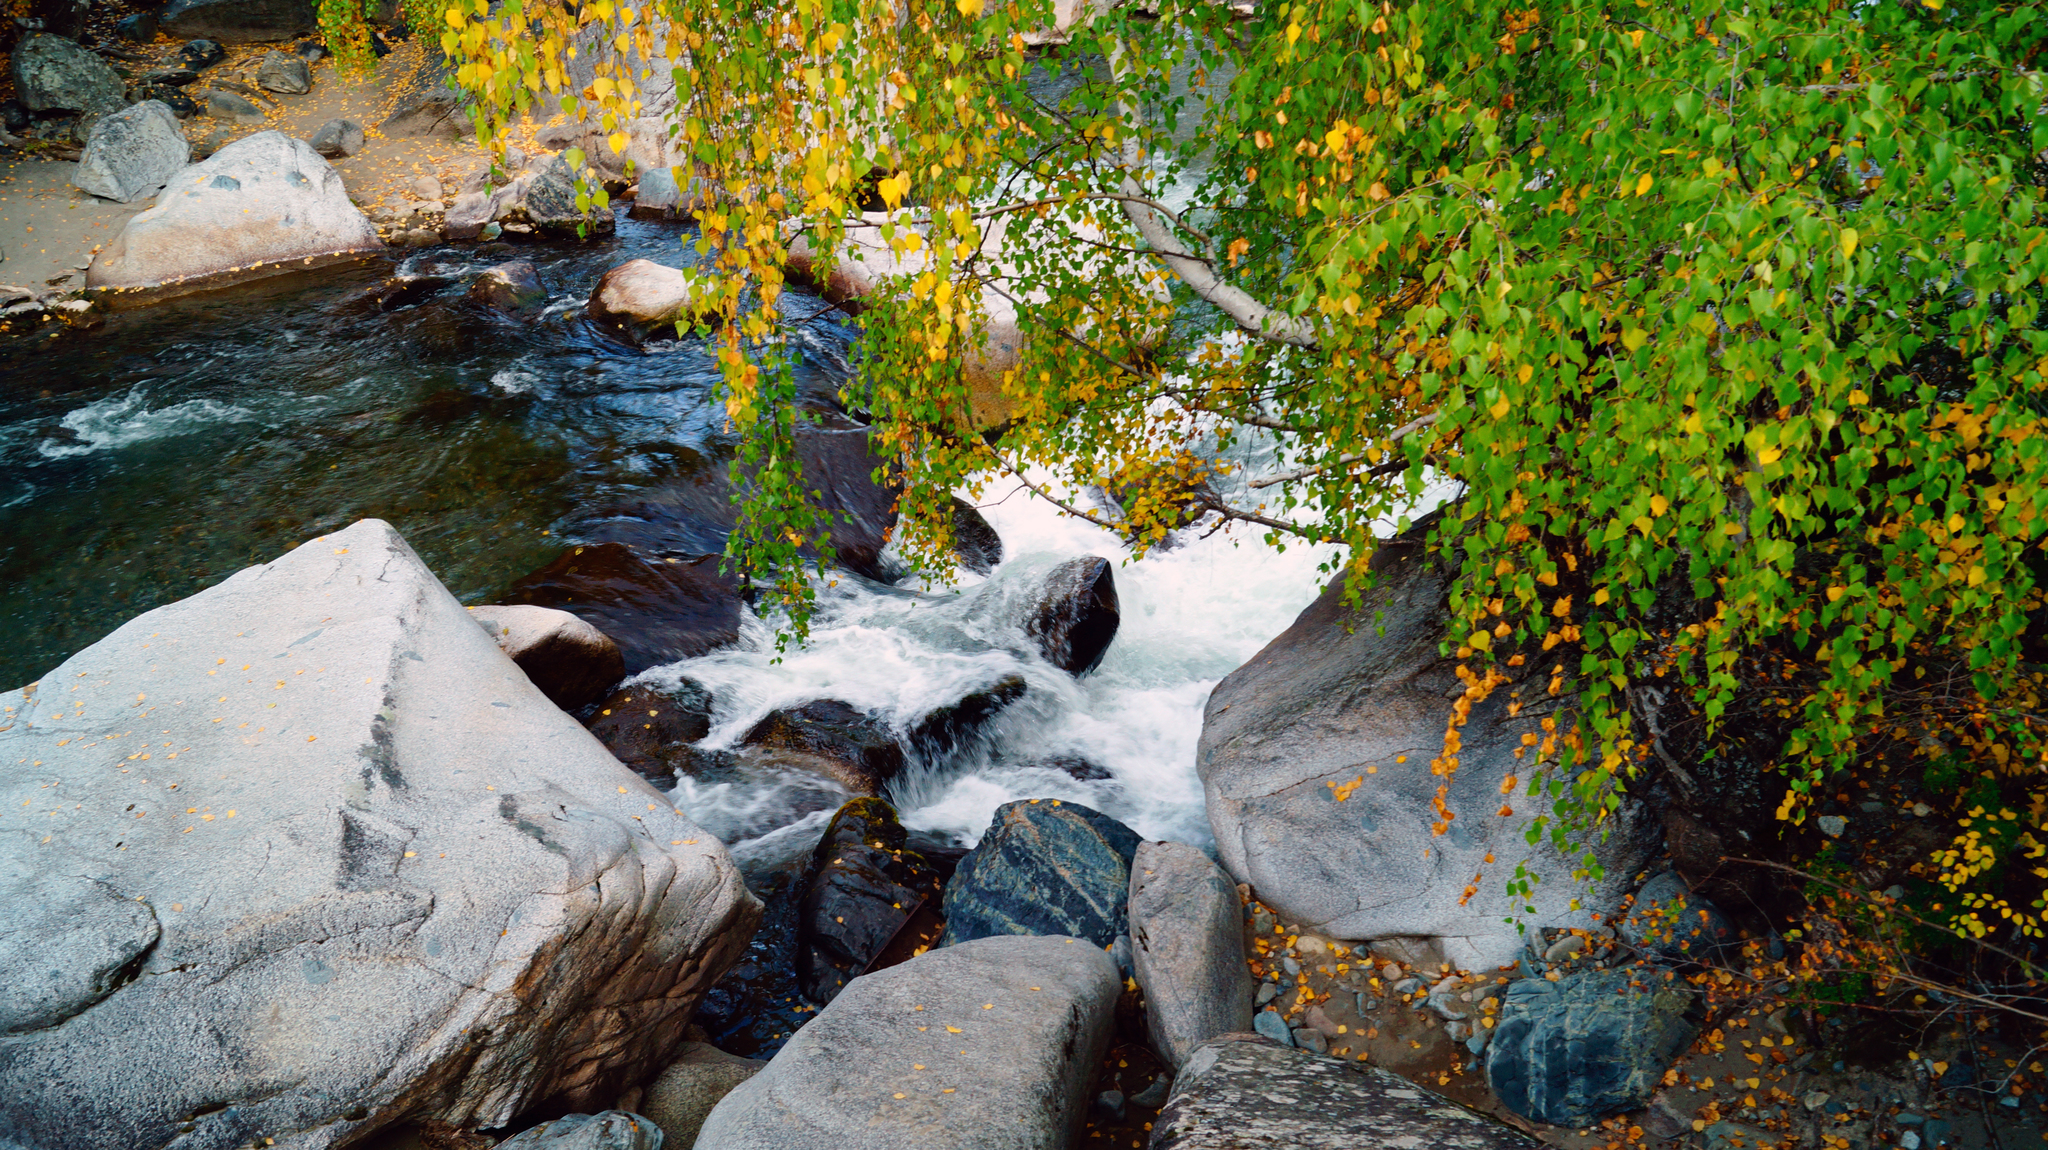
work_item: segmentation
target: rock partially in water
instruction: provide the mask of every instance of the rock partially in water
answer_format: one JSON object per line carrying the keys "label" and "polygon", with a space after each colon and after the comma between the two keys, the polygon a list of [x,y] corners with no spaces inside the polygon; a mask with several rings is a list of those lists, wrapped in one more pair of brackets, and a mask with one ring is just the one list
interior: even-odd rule
{"label": "rock partially in water", "polygon": [[906,834],[892,805],[878,798],[858,798],[840,808],[812,854],[798,907],[797,976],[804,995],[815,1003],[830,1003],[852,980],[865,972],[926,898],[936,902],[943,888],[940,873],[906,845]]}
{"label": "rock partially in water", "polygon": [[1120,614],[1111,565],[1106,559],[1090,556],[1067,561],[1050,571],[1023,628],[1048,662],[1078,677],[1098,667],[1118,629]]}
{"label": "rock partially in water", "polygon": [[714,295],[714,285],[692,269],[677,269],[640,258],[606,271],[590,297],[585,311],[592,323],[607,332],[634,342],[650,336],[676,336],[679,325],[686,328],[705,313]]}
{"label": "rock partially in water", "polygon": [[256,85],[263,90],[285,94],[306,94],[312,89],[312,74],[307,60],[298,54],[273,50],[265,55],[259,66],[256,78]]}
{"label": "rock partially in water", "polygon": [[1738,935],[1733,925],[1712,902],[1692,891],[1682,876],[1669,870],[1648,880],[1637,894],[1628,914],[1616,924],[1621,937],[1633,946],[1659,958],[1707,963],[1720,956],[1724,950],[1737,944]]}
{"label": "rock partially in water", "polygon": [[17,97],[30,112],[70,111],[94,114],[114,113],[126,105],[124,80],[102,58],[67,39],[46,33],[33,33],[19,43],[12,52],[11,67]]}
{"label": "rock partially in water", "polygon": [[546,156],[492,196],[491,219],[503,224],[524,224],[541,231],[563,237],[583,237],[610,233],[616,225],[611,212],[592,204],[586,209],[579,209],[574,174],[560,156]]}
{"label": "rock partially in water", "polygon": [[366,141],[364,129],[360,123],[350,119],[339,118],[328,121],[315,131],[309,142],[314,151],[323,156],[331,159],[355,155],[363,149]]}
{"label": "rock partially in water", "polygon": [[1132,862],[1128,909],[1136,979],[1146,995],[1146,1017],[1153,1048],[1172,1067],[1183,1065],[1196,1047],[1220,1035],[1252,1029],[1254,987],[1245,958],[1241,907],[1233,882],[1201,850],[1181,843],[1140,843]]}
{"label": "rock partially in water", "polygon": [[767,747],[814,756],[829,766],[831,773],[857,794],[878,794],[883,785],[901,771],[906,762],[903,748],[891,731],[879,720],[840,701],[826,699],[769,712],[742,737],[741,745]]}
{"label": "rock partially in water", "polygon": [[152,197],[189,163],[190,146],[174,112],[163,101],[147,100],[100,119],[94,129],[70,183],[91,194],[124,204]]}
{"label": "rock partially in water", "polygon": [[1004,677],[989,687],[966,695],[957,702],[934,709],[912,724],[906,736],[908,743],[929,759],[954,752],[981,733],[991,719],[1027,694],[1027,682],[1022,676],[1013,674]]}
{"label": "rock partially in water", "polygon": [[723,1097],[767,1065],[766,1061],[732,1056],[704,1042],[690,1042],[655,1082],[647,1087],[639,1110],[662,1129],[665,1147],[684,1150],[694,1145],[705,1118]]}
{"label": "rock partially in water", "polygon": [[649,1118],[619,1110],[612,1110],[594,1114],[572,1114],[532,1127],[499,1144],[503,1150],[662,1150],[665,1143],[664,1130]]}
{"label": "rock partially in water", "polygon": [[0,898],[0,938],[34,938],[34,951],[0,954],[10,1033],[0,1045],[0,1128],[28,1146],[235,1147],[263,1132],[283,1144],[353,1144],[396,1122],[436,1121],[458,1129],[499,1126],[531,1108],[599,1109],[669,1063],[696,1000],[742,949],[761,911],[724,851],[538,692],[387,524],[367,520],[131,621],[9,698],[0,755],[41,764],[34,774],[0,774],[0,796],[12,810],[55,786],[76,801],[43,817],[39,836],[0,836],[0,876],[91,876],[77,881],[37,880],[32,900]]}
{"label": "rock partially in water", "polygon": [[1556,982],[1531,977],[1509,983],[1484,1060],[1488,1084],[1509,1110],[1533,1121],[1583,1127],[1611,1115],[1643,1106],[1656,1090],[1665,1071],[1698,1032],[1688,1015],[1695,1002],[1692,995],[1666,982],[1661,968],[1647,966],[1571,974]]}
{"label": "rock partially in water", "polygon": [[626,766],[658,785],[669,786],[697,760],[689,747],[709,734],[713,698],[701,685],[686,679],[676,689],[661,690],[643,684],[625,687],[604,701],[588,722],[589,730]]}
{"label": "rock partially in water", "polygon": [[991,938],[937,950],[856,980],[790,1040],[768,1066],[727,1095],[710,1114],[696,1143],[697,1150],[1015,1150],[1072,1145],[1080,1135],[1094,1072],[1108,1044],[1120,984],[1114,965],[1101,949],[1066,938]]}
{"label": "rock partially in water", "polygon": [[948,882],[944,896],[945,946],[994,935],[1058,935],[1082,938],[1101,949],[1128,932],[1127,904],[1131,861],[1141,840],[1137,833],[1111,817],[1078,804],[1056,800],[1024,800],[999,806],[991,825]]}
{"label": "rock partially in water", "polygon": [[1363,1147],[1427,1147],[1431,1150],[1536,1150],[1541,1144],[1528,1135],[1422,1089],[1388,1071],[1269,1043],[1252,1034],[1231,1034],[1195,1047],[1175,1077],[1169,1098],[1155,1125],[1150,1150],[1245,1150],[1252,1147],[1298,1150],[1359,1150]]}
{"label": "rock partially in water", "polygon": [[954,496],[952,520],[954,536],[954,554],[961,567],[976,574],[987,576],[1003,561],[1004,547],[1000,536],[976,507]]}
{"label": "rock partially in water", "polygon": [[467,294],[468,299],[480,306],[513,318],[526,319],[539,312],[547,303],[547,292],[540,279],[538,270],[532,262],[521,260],[495,265],[484,270],[472,284]]}
{"label": "rock partially in water", "polygon": [[741,607],[737,579],[719,572],[720,558],[714,554],[681,559],[647,556],[620,542],[573,546],[548,565],[512,584],[501,601],[558,607],[582,618],[618,641],[628,675],[674,660],[699,656],[738,641]]}
{"label": "rock partially in water", "polygon": [[595,627],[565,611],[529,605],[471,607],[470,614],[543,693],[563,710],[573,711],[602,697],[613,684],[624,678],[624,661],[616,644]]}

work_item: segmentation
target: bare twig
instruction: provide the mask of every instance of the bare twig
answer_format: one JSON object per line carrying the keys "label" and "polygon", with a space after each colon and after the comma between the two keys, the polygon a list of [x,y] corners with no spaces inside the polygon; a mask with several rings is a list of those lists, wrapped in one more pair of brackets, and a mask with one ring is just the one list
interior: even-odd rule
{"label": "bare twig", "polygon": [[[1247,487],[1255,490],[1295,481],[1338,469],[1346,470],[1368,460],[1363,456],[1348,456],[1332,463],[1306,467],[1250,482]],[[1391,433],[1387,438],[1389,448],[1408,436],[1437,422],[1440,413],[1431,413],[1414,420]]]}

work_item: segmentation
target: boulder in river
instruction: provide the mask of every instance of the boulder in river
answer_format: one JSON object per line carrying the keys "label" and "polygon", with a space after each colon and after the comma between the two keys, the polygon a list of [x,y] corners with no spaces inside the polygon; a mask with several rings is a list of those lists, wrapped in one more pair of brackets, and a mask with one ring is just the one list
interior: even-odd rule
{"label": "boulder in river", "polygon": [[324,157],[332,159],[355,155],[363,149],[366,141],[364,129],[360,123],[349,119],[339,118],[328,121],[316,130],[309,142],[314,151]]}
{"label": "boulder in river", "polygon": [[619,643],[628,676],[662,663],[698,656],[738,641],[741,612],[737,578],[719,572],[720,558],[714,554],[683,559],[644,555],[623,543],[601,543],[573,546],[548,565],[515,582],[501,598],[507,602],[559,607],[586,620]]}
{"label": "boulder in river", "polygon": [[940,873],[906,845],[907,837],[892,805],[878,798],[857,798],[844,805],[836,814],[812,854],[799,897],[796,962],[799,988],[810,1001],[827,1004],[870,966],[927,899],[936,904],[943,888]]}
{"label": "boulder in river", "polygon": [[1541,1143],[1524,1133],[1422,1089],[1388,1071],[1268,1042],[1253,1034],[1232,1034],[1212,1040],[1192,1050],[1176,1075],[1167,1102],[1155,1124],[1149,1150],[1245,1150],[1250,1147],[1285,1147],[1291,1150],[1358,1150],[1362,1147],[1426,1147],[1432,1150],[1539,1150]]}
{"label": "boulder in river", "polygon": [[624,687],[605,700],[587,722],[590,730],[618,760],[634,771],[660,786],[671,786],[680,770],[696,760],[687,748],[709,735],[713,698],[699,683],[685,679],[674,689],[661,689],[640,682]]}
{"label": "boulder in river", "polygon": [[956,497],[953,502],[952,526],[954,535],[954,554],[961,567],[975,574],[987,576],[1002,562],[1004,554],[1002,539],[976,507]]}
{"label": "boulder in river", "polygon": [[1100,664],[1119,627],[1120,613],[1111,564],[1104,558],[1091,556],[1072,559],[1053,569],[1047,576],[1023,628],[1048,662],[1077,676],[1090,672]]}
{"label": "boulder in river", "polygon": [[118,111],[126,105],[124,80],[100,57],[68,39],[45,33],[32,33],[13,49],[11,66],[17,97],[30,112],[66,111],[100,114]]}
{"label": "boulder in river", "polygon": [[611,212],[592,203],[587,209],[578,207],[575,175],[560,156],[547,156],[538,160],[491,197],[491,219],[502,224],[524,224],[539,231],[565,237],[583,237],[610,233],[616,225]]}
{"label": "boulder in river", "polygon": [[313,0],[172,0],[158,14],[160,28],[169,35],[197,37],[230,44],[286,40],[317,29]]}
{"label": "boulder in river", "polygon": [[950,753],[977,736],[995,716],[1027,694],[1028,684],[1022,676],[1013,674],[1005,676],[989,687],[969,693],[957,702],[936,708],[918,719],[907,732],[906,741],[928,758]]}
{"label": "boulder in river", "polygon": [[572,711],[600,698],[624,676],[624,661],[616,644],[596,628],[568,612],[530,605],[470,607],[470,614],[540,690],[560,708]]}
{"label": "boulder in river", "polygon": [[218,283],[357,258],[384,249],[375,229],[349,199],[338,174],[303,141],[269,130],[239,140],[177,174],[152,208],[133,217],[93,261],[85,277],[89,288],[169,294]]}
{"label": "boulder in river", "polygon": [[800,1030],[764,1069],[726,1095],[703,1124],[696,1150],[1024,1150],[1072,1145],[1080,1135],[1091,1081],[1109,1041],[1120,983],[1114,963],[1100,948],[1069,938],[986,938],[934,951],[856,980]]}
{"label": "boulder in river", "polygon": [[[1284,919],[1326,938],[1405,941],[1429,960],[1477,970],[1513,961],[1523,947],[1516,920],[1536,926],[1591,926],[1593,913],[1610,917],[1655,842],[1655,826],[1636,805],[1626,803],[1592,844],[1608,876],[1597,882],[1579,881],[1580,858],[1526,840],[1532,820],[1549,807],[1523,795],[1539,763],[1522,736],[1542,739],[1544,719],[1568,726],[1570,697],[1552,698],[1544,688],[1554,656],[1503,669],[1513,680],[1470,708],[1454,775],[1447,780],[1430,766],[1441,752],[1453,701],[1466,689],[1455,660],[1438,653],[1446,636],[1448,572],[1416,533],[1381,543],[1371,562],[1377,581],[1354,610],[1339,580],[1284,632],[1214,689],[1207,704],[1196,762],[1221,863]],[[1506,887],[1519,862],[1541,877],[1527,895],[1510,896]],[[1440,784],[1454,817],[1438,835],[1434,805]]]}
{"label": "boulder in river", "polygon": [[906,762],[903,748],[884,723],[842,702],[826,699],[769,712],[741,738],[742,745],[766,747],[817,757],[825,771],[857,794],[878,794],[882,786],[902,770]]}
{"label": "boulder in river", "polygon": [[590,297],[585,311],[592,323],[607,332],[634,341],[650,336],[677,336],[679,327],[686,328],[709,310],[717,284],[693,269],[676,269],[644,259],[636,259],[606,271]]}
{"label": "boulder in river", "polygon": [[312,74],[307,60],[297,54],[274,50],[266,54],[259,65],[256,80],[257,87],[267,91],[285,94],[306,94],[312,89]]}
{"label": "boulder in river", "polygon": [[483,307],[513,318],[528,318],[542,309],[547,303],[547,292],[532,261],[521,260],[495,265],[484,270],[472,284],[466,298]]}
{"label": "boulder in river", "polygon": [[263,1140],[308,1147],[358,1144],[402,1121],[493,1128],[530,1109],[598,1110],[669,1062],[698,997],[741,952],[761,912],[720,843],[683,817],[535,689],[387,524],[368,519],[131,621],[7,698],[0,757],[24,765],[0,774],[0,797],[15,824],[0,846],[0,1127],[21,1144],[228,1149]]}
{"label": "boulder in river", "polygon": [[191,148],[175,114],[166,104],[150,99],[99,119],[70,182],[88,193],[122,203],[131,203],[154,195],[188,164]]}
{"label": "boulder in river", "polygon": [[1535,1122],[1584,1127],[1611,1115],[1643,1106],[1657,1089],[1666,1070],[1698,1033],[1689,1015],[1695,1002],[1692,995],[1668,982],[1661,967],[1643,966],[1572,973],[1555,982],[1534,977],[1509,983],[1485,1057],[1486,1081],[1502,1103],[1515,1113]]}
{"label": "boulder in river", "polygon": [[1069,935],[1105,948],[1128,931],[1127,905],[1131,861],[1141,840],[1137,833],[1111,817],[1075,803],[1049,799],[1016,801],[999,806],[991,825],[948,881],[944,896],[945,946],[993,935]]}
{"label": "boulder in river", "polygon": [[1234,884],[1200,849],[1181,843],[1146,842],[1139,845],[1132,861],[1128,912],[1135,978],[1145,993],[1147,1024],[1153,1048],[1171,1066],[1182,1066],[1197,1046],[1222,1034],[1251,1030],[1255,989],[1245,958],[1241,907]]}
{"label": "boulder in river", "polygon": [[673,1150],[687,1150],[694,1145],[706,1117],[724,1096],[765,1067],[767,1062],[728,1054],[707,1043],[691,1041],[654,1082],[647,1086],[638,1110],[660,1127],[664,1135],[663,1145]]}
{"label": "boulder in river", "polygon": [[500,1144],[501,1150],[662,1150],[665,1142],[663,1129],[649,1118],[619,1110],[612,1110],[594,1114],[569,1114],[527,1129]]}

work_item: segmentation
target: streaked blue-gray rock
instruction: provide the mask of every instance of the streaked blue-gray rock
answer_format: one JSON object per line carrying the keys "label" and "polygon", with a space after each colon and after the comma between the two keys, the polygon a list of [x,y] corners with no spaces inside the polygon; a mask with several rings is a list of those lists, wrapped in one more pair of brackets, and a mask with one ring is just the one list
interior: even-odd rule
{"label": "streaked blue-gray rock", "polygon": [[499,1144],[501,1150],[662,1150],[665,1140],[664,1131],[649,1118],[623,1111],[612,1110],[594,1114],[570,1114],[532,1127]]}
{"label": "streaked blue-gray rock", "polygon": [[1136,832],[1111,817],[1078,804],[1049,799],[1016,801],[999,806],[990,827],[957,868],[944,893],[945,945],[996,935],[1071,935],[1107,949],[1119,935],[1127,934],[1130,864],[1140,840]]}
{"label": "streaked blue-gray rock", "polygon": [[1535,1150],[1540,1144],[1528,1135],[1422,1089],[1385,1070],[1272,1044],[1251,1033],[1218,1037],[1194,1049],[1174,1079],[1170,1095],[1155,1124],[1149,1150],[1358,1150],[1365,1147],[1426,1147],[1430,1150]]}
{"label": "streaked blue-gray rock", "polygon": [[1555,982],[1529,977],[1508,985],[1484,1064],[1489,1085],[1505,1106],[1527,1119],[1556,1125],[1582,1126],[1647,1103],[1667,1068],[1698,1032],[1690,1016],[1695,998],[1666,979],[1664,970],[1653,965],[1575,973]]}
{"label": "streaked blue-gray rock", "polygon": [[153,196],[190,162],[190,146],[175,113],[164,101],[146,100],[99,119],[88,140],[70,183],[92,195],[127,204]]}
{"label": "streaked blue-gray rock", "polygon": [[727,1094],[706,1120],[694,1150],[1053,1150],[1071,1146],[1080,1135],[1095,1071],[1108,1045],[1120,983],[1108,955],[1083,940],[1049,937],[980,939],[931,952],[856,980],[788,1042],[767,1067]]}
{"label": "streaked blue-gray rock", "polygon": [[1146,842],[1137,847],[1132,864],[1128,910],[1135,977],[1145,994],[1147,1025],[1154,1049],[1170,1066],[1179,1067],[1198,1044],[1222,1034],[1251,1029],[1255,988],[1244,954],[1241,904],[1227,875],[1198,848],[1180,843]]}
{"label": "streaked blue-gray rock", "polygon": [[498,1128],[526,1110],[597,1111],[669,1063],[697,1000],[744,948],[761,912],[725,851],[539,692],[387,524],[368,519],[132,621],[0,701],[0,1066],[0,1140],[11,1147],[233,1150],[272,1139],[297,1149],[355,1145],[400,1122]]}

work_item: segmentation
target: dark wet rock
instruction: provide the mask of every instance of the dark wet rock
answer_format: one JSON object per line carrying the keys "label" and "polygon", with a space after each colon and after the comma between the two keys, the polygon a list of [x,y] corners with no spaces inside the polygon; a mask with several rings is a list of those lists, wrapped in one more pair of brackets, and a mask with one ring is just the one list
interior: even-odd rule
{"label": "dark wet rock", "polygon": [[439,136],[459,139],[473,133],[473,125],[463,110],[459,94],[453,91],[427,88],[403,100],[399,107],[381,123],[380,128],[384,135],[392,138]]}
{"label": "dark wet rock", "polygon": [[116,22],[116,33],[120,38],[135,43],[146,43],[155,38],[158,31],[158,20],[154,13],[143,12],[125,16]]}
{"label": "dark wet rock", "polygon": [[[201,110],[198,104],[178,88],[159,85],[143,85],[136,91],[138,102],[151,101],[159,102],[171,111],[174,117],[180,120],[186,120],[198,115]],[[193,159],[204,158],[193,155]]]}
{"label": "dark wet rock", "polygon": [[1279,1150],[1359,1150],[1363,1147],[1427,1147],[1431,1150],[1537,1150],[1540,1144],[1530,1136],[1427,1091],[1388,1071],[1273,1044],[1253,1034],[1233,1034],[1205,1043],[1192,1052],[1176,1076],[1168,1099],[1155,1124],[1149,1150]]}
{"label": "dark wet rock", "polygon": [[667,1150],[687,1150],[693,1146],[706,1116],[725,1095],[766,1066],[765,1060],[748,1059],[728,1054],[707,1043],[687,1042],[681,1055],[646,1089],[638,1110],[661,1128]]}
{"label": "dark wet rock", "polygon": [[567,612],[529,605],[471,607],[470,614],[547,697],[563,710],[575,710],[602,697],[609,688],[624,677],[623,659],[615,642],[588,623]]}
{"label": "dark wet rock", "polygon": [[1624,941],[1653,956],[1670,960],[1712,961],[1738,942],[1737,930],[1711,901],[1692,891],[1681,875],[1668,871],[1649,879],[1637,894],[1628,914],[1616,925]]}
{"label": "dark wet rock", "polygon": [[356,155],[364,148],[366,140],[365,133],[361,124],[349,119],[335,119],[329,121],[316,130],[309,142],[317,153],[330,159]]}
{"label": "dark wet rock", "polygon": [[267,91],[285,94],[306,94],[312,89],[312,76],[308,61],[298,54],[273,50],[265,55],[259,65],[256,80],[257,87]]}
{"label": "dark wet rock", "polygon": [[546,566],[514,583],[500,599],[504,602],[558,607],[582,618],[619,642],[629,676],[653,666],[707,653],[738,641],[741,609],[737,578],[719,573],[720,558],[714,554],[678,559],[645,555],[622,543],[600,543],[572,547]]}
{"label": "dark wet rock", "polygon": [[665,1139],[661,1127],[648,1118],[623,1111],[613,1110],[594,1114],[571,1114],[532,1127],[499,1144],[504,1150],[662,1150]]}
{"label": "dark wet rock", "polygon": [[978,735],[992,718],[1027,694],[1027,683],[1021,675],[1008,675],[987,688],[971,693],[955,703],[937,708],[922,717],[910,727],[905,740],[921,754],[930,757],[950,753]]}
{"label": "dark wet rock", "polygon": [[1072,1146],[1079,1138],[1096,1069],[1109,1041],[1120,983],[1113,964],[1099,948],[1062,938],[989,938],[929,952],[855,981],[789,1041],[768,1066],[727,1095],[710,1114],[696,1143],[698,1150],[1016,1150]]}
{"label": "dark wet rock", "polygon": [[990,827],[948,881],[944,895],[945,946],[993,935],[1066,935],[1087,940],[1100,949],[1128,932],[1127,903],[1132,858],[1141,839],[1130,827],[1087,807],[1059,800],[1025,800],[999,806]]}
{"label": "dark wet rock", "polygon": [[33,121],[33,117],[29,111],[18,99],[10,98],[0,102],[0,126],[11,132],[19,132],[27,128]]}
{"label": "dark wet rock", "polygon": [[1079,781],[1097,781],[1114,779],[1113,773],[1100,765],[1081,757],[1069,755],[1060,755],[1031,761],[1028,766],[1059,771]]}
{"label": "dark wet rock", "polygon": [[1136,980],[1145,993],[1147,1023],[1153,1049],[1171,1066],[1182,1066],[1197,1046],[1220,1035],[1251,1029],[1255,988],[1245,959],[1241,904],[1232,881],[1202,850],[1180,843],[1148,842],[1139,845],[1132,860],[1128,914]]}
{"label": "dark wet rock", "polygon": [[429,298],[455,282],[452,277],[435,274],[393,276],[367,288],[359,295],[342,305],[346,310],[360,312],[386,312],[417,304]]}
{"label": "dark wet rock", "polygon": [[1093,670],[1101,661],[1117,631],[1120,615],[1111,565],[1106,559],[1091,556],[1069,560],[1050,572],[1025,623],[1025,631],[1050,663],[1077,676]]}
{"label": "dark wet rock", "polygon": [[195,71],[202,71],[225,59],[227,53],[219,44],[212,40],[202,38],[189,41],[179,49],[178,56],[185,68]]}
{"label": "dark wet rock", "polygon": [[769,1058],[779,1051],[791,1036],[814,1017],[813,1008],[799,991],[794,970],[799,899],[807,855],[771,868],[754,868],[747,873],[748,887],[764,904],[763,917],[742,955],[704,997],[693,1019],[718,1049],[746,1057]]}
{"label": "dark wet rock", "polygon": [[252,125],[264,123],[267,119],[263,109],[247,98],[232,92],[211,90],[205,93],[205,106],[207,114],[215,118],[239,124]]}
{"label": "dark wet rock", "polygon": [[125,82],[102,58],[70,40],[46,33],[28,35],[13,51],[10,65],[18,99],[31,112],[70,111],[97,114],[116,112],[126,106]]}
{"label": "dark wet rock", "polygon": [[146,84],[161,85],[173,87],[184,87],[197,81],[200,73],[190,68],[181,67],[150,72],[144,75],[142,82]]}
{"label": "dark wet rock", "polygon": [[1002,539],[977,508],[954,496],[952,520],[955,556],[962,568],[983,576],[989,575],[1003,559],[1004,551]]}
{"label": "dark wet rock", "polygon": [[772,711],[756,723],[741,739],[741,745],[774,748],[814,756],[830,766],[831,773],[857,794],[877,794],[882,785],[902,770],[906,762],[902,746],[883,722],[838,700],[816,700],[794,707]]}
{"label": "dark wet rock", "polygon": [[521,260],[500,264],[484,270],[472,284],[467,294],[468,299],[481,306],[513,318],[529,318],[543,308],[547,301],[547,293],[533,262]]}
{"label": "dark wet rock", "polygon": [[162,31],[175,36],[200,37],[222,43],[247,43],[286,40],[315,30],[317,26],[312,0],[172,0],[158,15]]}
{"label": "dark wet rock", "polygon": [[1695,999],[1665,980],[1663,969],[1646,966],[1571,974],[1554,983],[1535,977],[1509,983],[1484,1061],[1488,1083],[1505,1106],[1531,1121],[1583,1127],[1608,1116],[1643,1106],[1654,1093],[1666,1069],[1698,1032],[1689,1015]]}
{"label": "dark wet rock", "polygon": [[811,1002],[830,1003],[851,980],[865,972],[926,899],[937,901],[944,885],[939,871],[907,846],[907,837],[891,804],[877,798],[857,798],[840,808],[812,854],[798,906],[796,962],[799,988]]}
{"label": "dark wet rock", "polygon": [[669,785],[679,775],[694,775],[731,764],[706,759],[691,746],[709,734],[713,699],[701,685],[687,679],[676,689],[665,690],[643,685],[623,688],[604,701],[586,723],[591,731],[624,765],[659,785]]}
{"label": "dark wet rock", "polygon": [[81,41],[92,12],[92,0],[31,0],[27,6],[27,21],[39,30],[74,41]]}

